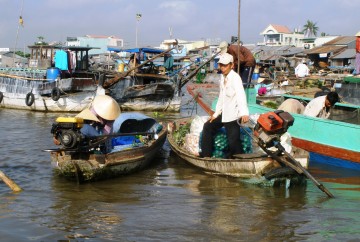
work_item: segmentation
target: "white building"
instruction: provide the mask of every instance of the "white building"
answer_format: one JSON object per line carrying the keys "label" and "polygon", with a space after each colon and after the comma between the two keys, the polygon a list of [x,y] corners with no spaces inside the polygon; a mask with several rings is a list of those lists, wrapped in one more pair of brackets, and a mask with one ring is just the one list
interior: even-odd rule
{"label": "white building", "polygon": [[82,37],[68,37],[67,40],[67,46],[75,46],[90,47],[94,47],[98,49],[89,50],[89,54],[99,54],[106,53],[108,47],[121,48],[123,48],[124,44],[124,40],[114,36],[89,35],[86,35]]}
{"label": "white building", "polygon": [[257,44],[259,45],[274,46],[278,46],[289,45],[297,47],[303,47],[304,43],[303,44],[304,34],[296,32],[291,32],[288,27],[281,25],[270,24],[266,29],[259,34],[263,36],[263,42]]}

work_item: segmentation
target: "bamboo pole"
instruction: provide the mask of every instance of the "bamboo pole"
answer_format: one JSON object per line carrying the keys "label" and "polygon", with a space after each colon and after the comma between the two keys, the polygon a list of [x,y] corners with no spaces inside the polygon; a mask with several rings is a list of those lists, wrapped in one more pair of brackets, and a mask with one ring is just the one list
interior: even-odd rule
{"label": "bamboo pole", "polygon": [[4,183],[10,187],[14,192],[19,192],[23,190],[13,181],[8,177],[0,170],[0,179],[4,181]]}

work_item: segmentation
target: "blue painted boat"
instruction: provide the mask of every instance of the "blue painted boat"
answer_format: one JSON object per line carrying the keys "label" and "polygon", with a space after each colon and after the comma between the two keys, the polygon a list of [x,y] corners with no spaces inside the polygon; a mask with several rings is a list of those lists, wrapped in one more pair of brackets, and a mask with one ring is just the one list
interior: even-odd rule
{"label": "blue painted boat", "polygon": [[[311,153],[311,158],[316,159],[321,155],[330,165],[345,167],[355,169],[360,169],[360,125],[326,119],[315,118],[297,114],[292,114],[295,119],[294,125],[290,127],[288,131],[292,137],[292,144],[297,147],[301,148]],[[187,87],[188,92],[194,97],[199,105],[208,113],[212,113],[211,104],[218,94],[218,84],[189,84]],[[256,104],[256,94],[254,89],[247,89],[247,94],[249,109],[251,114],[261,114],[272,110],[272,109]],[[355,112],[359,113],[359,107]]]}

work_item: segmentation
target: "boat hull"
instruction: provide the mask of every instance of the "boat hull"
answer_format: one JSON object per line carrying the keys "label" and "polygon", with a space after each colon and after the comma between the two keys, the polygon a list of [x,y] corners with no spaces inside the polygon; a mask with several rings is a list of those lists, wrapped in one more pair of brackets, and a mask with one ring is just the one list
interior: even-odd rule
{"label": "boat hull", "polygon": [[87,182],[108,179],[130,174],[143,169],[149,165],[162,147],[166,139],[166,129],[164,128],[159,134],[158,139],[152,141],[147,145],[106,154],[75,153],[76,152],[69,153],[65,153],[61,151],[54,151],[50,153],[53,167],[55,172],[59,175],[71,180],[82,182]]}
{"label": "boat hull", "polygon": [[[181,158],[192,165],[203,170],[214,174],[240,178],[245,181],[251,181],[252,184],[272,185],[276,184],[278,185],[290,182],[290,184],[298,184],[304,182],[304,176],[298,174],[294,172],[290,174],[278,174],[280,175],[267,180],[266,176],[272,173],[276,170],[281,170],[283,169],[282,165],[262,152],[250,154],[243,154],[239,155],[234,159],[210,158],[202,158],[190,153],[183,147],[178,145],[174,137],[174,131],[169,127],[168,137],[168,141],[173,152]],[[308,164],[308,158],[307,153],[303,153],[296,158],[300,162],[303,167],[307,168]],[[170,124],[171,126],[176,127],[187,122],[191,122],[191,119],[177,120],[174,124]],[[281,158],[285,160],[285,157]]]}
{"label": "boat hull", "polygon": [[[1,73],[0,78],[0,91],[2,95],[2,99],[0,103],[0,107],[4,108],[25,110],[49,112],[79,112],[89,105],[99,90],[95,82],[92,78],[70,78],[60,79],[50,82],[44,79],[36,79]],[[53,91],[55,87],[59,92],[58,99],[53,96]],[[30,101],[31,95],[33,96],[33,101]]]}

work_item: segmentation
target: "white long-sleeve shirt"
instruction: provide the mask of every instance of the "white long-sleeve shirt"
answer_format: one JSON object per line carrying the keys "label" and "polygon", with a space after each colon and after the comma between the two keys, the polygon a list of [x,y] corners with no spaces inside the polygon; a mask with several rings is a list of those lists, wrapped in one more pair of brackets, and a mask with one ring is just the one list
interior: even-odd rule
{"label": "white long-sleeve shirt", "polygon": [[235,71],[231,70],[226,78],[226,86],[224,82],[225,80],[224,75],[221,75],[220,84],[220,91],[216,108],[215,112],[212,116],[215,118],[222,114],[222,122],[230,122],[236,120],[245,115],[249,115],[249,110],[247,104],[246,95],[243,87],[241,78]]}
{"label": "white long-sleeve shirt", "polygon": [[309,69],[306,64],[301,63],[301,64],[298,65],[295,69],[295,75],[299,77],[304,77],[309,75]]}
{"label": "white long-sleeve shirt", "polygon": [[330,114],[330,108],[327,112],[325,105],[326,95],[324,96],[322,96],[315,98],[308,103],[305,108],[303,115],[314,117],[322,118],[326,119],[329,118]]}

